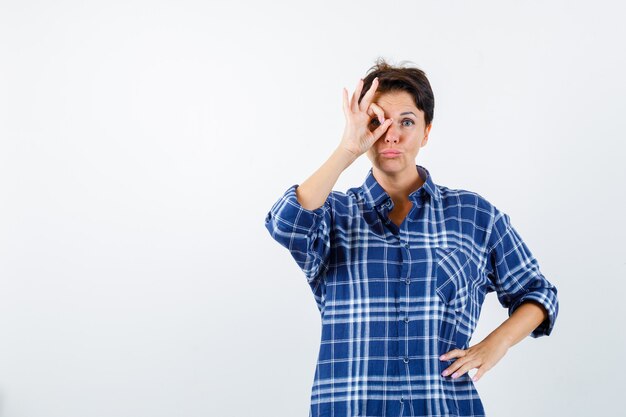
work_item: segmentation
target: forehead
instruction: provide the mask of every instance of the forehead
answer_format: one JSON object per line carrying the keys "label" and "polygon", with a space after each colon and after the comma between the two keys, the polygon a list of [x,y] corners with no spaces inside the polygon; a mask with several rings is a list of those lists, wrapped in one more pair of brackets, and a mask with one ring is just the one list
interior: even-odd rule
{"label": "forehead", "polygon": [[375,92],[372,101],[381,107],[387,113],[391,115],[411,111],[417,115],[422,115],[425,113],[416,107],[413,96],[405,91],[389,91],[384,93]]}
{"label": "forehead", "polygon": [[405,110],[408,111],[414,111],[417,115],[420,111],[416,106],[412,96],[407,91],[392,91],[394,92],[375,93],[372,101],[381,107],[386,110],[401,111]]}

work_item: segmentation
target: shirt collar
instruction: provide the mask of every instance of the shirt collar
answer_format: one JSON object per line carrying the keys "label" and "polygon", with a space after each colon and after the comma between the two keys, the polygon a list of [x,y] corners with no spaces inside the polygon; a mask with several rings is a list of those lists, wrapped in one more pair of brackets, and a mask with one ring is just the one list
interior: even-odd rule
{"label": "shirt collar", "polygon": [[[390,199],[390,197],[373,175],[373,170],[371,167],[362,186],[363,194],[367,203],[371,206],[374,207],[384,204]],[[416,169],[422,180],[425,180],[423,185],[418,189],[409,194],[409,199],[415,200],[416,198],[429,196],[436,201],[440,201],[441,197],[439,190],[435,183],[433,182],[432,177],[427,169],[420,165],[416,164]]]}

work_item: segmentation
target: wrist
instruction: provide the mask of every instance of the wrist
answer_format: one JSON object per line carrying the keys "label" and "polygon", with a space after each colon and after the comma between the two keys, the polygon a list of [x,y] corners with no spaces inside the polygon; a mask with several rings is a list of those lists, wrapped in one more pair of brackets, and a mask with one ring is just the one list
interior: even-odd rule
{"label": "wrist", "polygon": [[340,145],[334,150],[333,155],[334,156],[344,163],[346,168],[350,165],[357,159],[358,159],[359,155],[344,147]]}
{"label": "wrist", "polygon": [[498,344],[505,347],[507,349],[511,347],[516,343],[513,336],[506,333],[502,328],[498,328],[488,335],[486,339],[489,339]]}

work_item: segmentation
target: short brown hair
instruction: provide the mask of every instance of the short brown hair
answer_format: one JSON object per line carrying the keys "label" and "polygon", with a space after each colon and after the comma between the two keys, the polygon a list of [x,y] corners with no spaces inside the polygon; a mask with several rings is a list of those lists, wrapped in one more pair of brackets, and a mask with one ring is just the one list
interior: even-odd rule
{"label": "short brown hair", "polygon": [[405,60],[397,66],[389,64],[385,59],[379,57],[376,61],[375,65],[370,68],[364,80],[363,87],[359,99],[359,103],[370,87],[374,78],[378,76],[378,86],[375,93],[383,93],[397,91],[405,91],[410,94],[413,98],[417,108],[424,112],[425,126],[431,124],[434,114],[434,95],[430,84],[424,71],[414,66],[404,66]]}

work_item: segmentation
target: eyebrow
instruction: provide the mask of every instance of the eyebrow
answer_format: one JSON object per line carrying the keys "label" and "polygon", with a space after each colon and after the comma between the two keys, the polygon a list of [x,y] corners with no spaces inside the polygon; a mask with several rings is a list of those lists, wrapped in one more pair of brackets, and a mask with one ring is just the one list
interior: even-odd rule
{"label": "eyebrow", "polygon": [[415,115],[416,114],[410,111],[406,112],[404,112],[399,115],[401,116],[410,114],[416,117],[417,119],[417,116]]}

